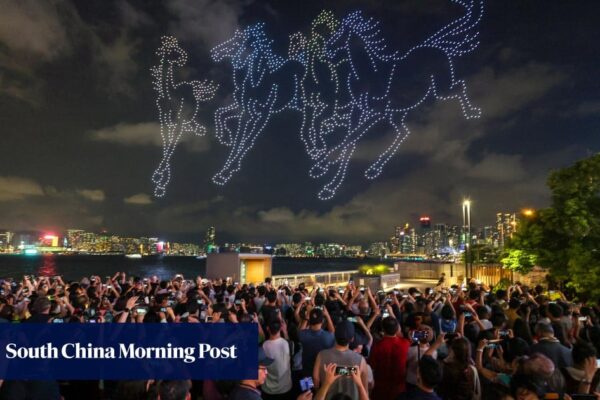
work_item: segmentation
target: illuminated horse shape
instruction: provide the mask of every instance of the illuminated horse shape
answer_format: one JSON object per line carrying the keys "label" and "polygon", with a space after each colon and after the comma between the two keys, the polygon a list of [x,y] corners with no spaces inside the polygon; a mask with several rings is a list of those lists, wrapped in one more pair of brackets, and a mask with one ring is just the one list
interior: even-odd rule
{"label": "illuminated horse shape", "polygon": [[[212,49],[211,54],[214,61],[218,62],[229,58],[233,67],[233,80],[234,86],[233,103],[215,111],[215,133],[220,142],[230,147],[229,155],[223,167],[213,178],[214,183],[223,185],[231,179],[232,175],[240,169],[242,161],[248,151],[252,149],[256,139],[265,128],[273,115],[288,109],[303,111],[300,84],[304,71],[302,63],[296,60],[287,60],[273,53],[271,47],[272,41],[266,38],[263,22],[236,32],[232,38]],[[234,127],[228,122],[234,120]]]}
{"label": "illuminated horse shape", "polygon": [[312,22],[308,41],[301,32],[290,35],[289,58],[298,60],[306,66],[301,85],[304,110],[304,115],[300,132],[300,136],[310,157],[315,160],[324,154],[326,145],[323,137],[332,130],[333,123],[343,127],[348,117],[338,105],[344,96],[344,91],[338,71],[339,65],[334,65],[324,52],[325,44],[339,26],[339,22],[331,11],[323,10]]}
{"label": "illuminated horse shape", "polygon": [[[324,176],[333,164],[339,164],[333,176],[317,195],[323,200],[332,198],[344,180],[349,162],[359,140],[378,123],[386,123],[393,129],[395,136],[391,144],[365,172],[367,179],[374,179],[380,175],[386,165],[410,132],[404,122],[409,112],[418,108],[430,97],[441,100],[457,99],[460,103],[465,118],[478,118],[481,114],[480,109],[472,106],[467,95],[465,82],[456,78],[454,73],[453,58],[461,56],[474,50],[478,44],[478,33],[473,31],[480,21],[483,7],[482,0],[451,0],[465,7],[466,13],[437,32],[420,44],[403,54],[386,53],[386,47],[375,22],[366,18],[358,11],[345,17],[340,27],[327,42],[325,52],[335,65],[347,60],[344,66],[345,80],[352,97],[349,105],[352,109],[349,128],[345,137],[318,160],[309,172],[313,178]],[[416,95],[406,96],[417,82],[422,85]]]}
{"label": "illuminated horse shape", "polygon": [[[200,102],[207,101],[213,98],[218,86],[208,81],[201,82],[196,80],[176,82],[174,78],[174,67],[183,67],[187,60],[187,54],[178,44],[177,40],[173,37],[163,37],[161,45],[156,53],[160,60],[159,64],[151,68],[153,79],[153,85],[158,94],[156,102],[159,113],[160,125],[160,131],[163,147],[162,159],[152,176],[152,180],[155,185],[154,195],[158,197],[164,196],[171,176],[170,162],[176,146],[184,132],[201,136],[206,133],[206,128],[197,122]],[[191,107],[187,102],[191,97],[193,101]]]}

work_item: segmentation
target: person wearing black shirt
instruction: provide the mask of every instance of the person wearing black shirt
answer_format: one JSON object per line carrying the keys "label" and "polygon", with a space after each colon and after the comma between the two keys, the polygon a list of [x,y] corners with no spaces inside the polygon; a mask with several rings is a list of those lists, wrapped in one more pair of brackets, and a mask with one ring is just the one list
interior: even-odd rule
{"label": "person wearing black shirt", "polygon": [[410,391],[402,393],[398,398],[398,400],[442,400],[435,392],[434,389],[442,380],[442,369],[436,360],[429,356],[423,356],[419,361],[417,373],[417,386]]}

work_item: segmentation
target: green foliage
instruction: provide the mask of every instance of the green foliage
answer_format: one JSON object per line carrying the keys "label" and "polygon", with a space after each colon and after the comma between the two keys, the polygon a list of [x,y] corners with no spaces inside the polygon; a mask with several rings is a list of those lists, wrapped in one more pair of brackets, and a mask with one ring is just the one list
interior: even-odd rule
{"label": "green foliage", "polygon": [[518,249],[508,249],[507,253],[501,261],[505,268],[509,269],[513,271],[525,274],[529,272],[536,264],[537,260],[537,256],[524,250]]}
{"label": "green foliage", "polygon": [[389,273],[392,269],[388,266],[383,264],[380,264],[375,266],[369,265],[364,265],[360,267],[359,266],[359,271],[361,274],[370,275],[380,275]]}
{"label": "green foliage", "polygon": [[526,255],[535,256],[538,264],[548,268],[555,279],[567,282],[580,293],[593,299],[600,299],[600,154],[583,160],[570,167],[562,169],[551,174],[548,180],[548,185],[552,192],[552,202],[551,207],[537,211],[532,217],[523,220],[508,247],[509,251],[520,250]]}
{"label": "green foliage", "polygon": [[512,284],[511,280],[506,278],[502,278],[493,288],[492,292],[495,294],[498,290],[507,290],[509,286],[513,285]]}
{"label": "green foliage", "polygon": [[[499,261],[500,263],[498,250],[492,246],[485,244],[474,244],[471,248],[468,253],[468,264],[497,264]],[[466,252],[463,252],[461,256],[461,262],[465,263]]]}

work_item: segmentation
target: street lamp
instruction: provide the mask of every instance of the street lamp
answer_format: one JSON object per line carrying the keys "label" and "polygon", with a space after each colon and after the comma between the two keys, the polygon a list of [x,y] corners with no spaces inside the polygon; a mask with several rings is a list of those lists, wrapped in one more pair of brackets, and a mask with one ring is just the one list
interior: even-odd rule
{"label": "street lamp", "polygon": [[524,216],[529,218],[534,216],[535,214],[535,210],[530,208],[527,208],[522,210],[522,213]]}
{"label": "street lamp", "polygon": [[467,278],[472,278],[472,262],[470,272],[469,269],[469,265],[471,234],[471,201],[468,199],[464,199],[462,204],[463,218],[463,230],[465,237],[465,273],[467,274]]}

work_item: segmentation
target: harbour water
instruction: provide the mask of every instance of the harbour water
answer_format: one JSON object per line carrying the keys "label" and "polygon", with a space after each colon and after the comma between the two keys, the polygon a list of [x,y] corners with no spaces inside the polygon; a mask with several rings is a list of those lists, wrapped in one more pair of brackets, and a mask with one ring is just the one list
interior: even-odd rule
{"label": "harbour water", "polygon": [[[121,255],[92,256],[70,255],[66,256],[48,255],[29,256],[25,255],[0,255],[0,278],[8,278],[21,279],[23,275],[50,276],[60,275],[67,280],[78,280],[85,276],[96,275],[102,277],[111,276],[118,272],[125,272],[129,275],[144,277],[155,275],[162,279],[172,278],[176,274],[182,274],[187,278],[192,279],[196,276],[205,274],[206,260],[193,257],[143,257],[139,259],[131,259]],[[386,264],[391,266],[394,262],[390,260],[368,260],[348,258],[330,259],[308,258],[286,258],[274,257],[273,262],[272,275],[284,275],[352,270],[364,265]]]}

